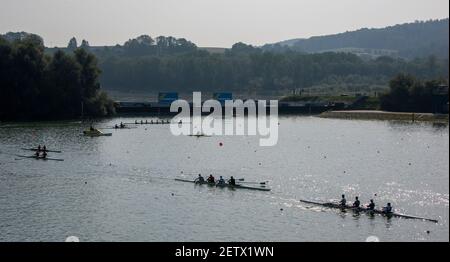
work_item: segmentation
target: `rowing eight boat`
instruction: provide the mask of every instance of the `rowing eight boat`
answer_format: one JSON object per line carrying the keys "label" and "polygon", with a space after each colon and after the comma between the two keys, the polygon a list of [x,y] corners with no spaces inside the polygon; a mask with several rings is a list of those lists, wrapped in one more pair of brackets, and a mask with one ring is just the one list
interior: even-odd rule
{"label": "rowing eight boat", "polygon": [[[169,122],[164,121],[166,122],[150,122],[144,123],[146,122],[142,123],[138,122],[139,123],[125,123],[123,124],[130,125],[163,125],[172,124],[172,122],[168,121]],[[176,124],[175,122],[174,124]]]}
{"label": "rowing eight boat", "polygon": [[[20,148],[23,150],[34,151],[38,151],[38,148]],[[46,149],[46,152],[57,153],[62,153],[62,151],[50,150]],[[42,147],[39,151],[43,151]]]}
{"label": "rowing eight boat", "polygon": [[35,156],[30,156],[20,155],[16,155],[17,157],[28,158],[39,160],[45,160],[60,161],[64,161],[64,159],[48,158],[49,157]]}
{"label": "rowing eight boat", "polygon": [[373,209],[375,210],[369,210],[371,209],[361,207],[357,208],[350,206],[343,206],[339,204],[333,203],[323,203],[304,200],[299,201],[303,203],[317,205],[329,208],[332,208],[344,210],[352,210],[356,212],[362,212],[372,214],[377,214],[382,215],[388,217],[396,217],[408,219],[415,219],[437,223],[438,223],[438,220],[421,217],[402,214],[393,212],[394,213],[386,213],[381,210]]}
{"label": "rowing eight boat", "polygon": [[182,179],[175,179],[175,181],[192,183],[197,184],[213,186],[218,187],[227,187],[233,189],[244,189],[262,191],[269,191],[272,190],[268,188],[256,187],[251,187],[238,184],[234,185],[224,184],[220,184],[204,182],[200,183],[197,181]]}

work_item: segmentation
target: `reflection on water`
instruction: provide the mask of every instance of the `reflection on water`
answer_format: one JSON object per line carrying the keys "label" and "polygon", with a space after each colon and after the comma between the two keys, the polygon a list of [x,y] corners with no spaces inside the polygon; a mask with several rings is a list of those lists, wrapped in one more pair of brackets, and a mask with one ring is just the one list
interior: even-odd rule
{"label": "reflection on water", "polygon": [[[309,117],[280,117],[278,145],[262,149],[257,136],[216,136],[200,138],[171,135],[168,125],[138,126],[134,129],[112,130],[113,136],[93,138],[81,136],[82,132],[89,125],[78,123],[11,124],[0,128],[0,241],[63,241],[69,236],[77,236],[82,241],[222,241],[365,241],[368,236],[377,236],[383,241],[448,241],[449,191],[449,150],[448,127],[438,127],[428,124],[338,120]],[[373,197],[378,207],[391,201],[398,212],[440,219],[438,224],[335,210],[301,204],[298,199],[324,201],[340,197],[344,192],[349,200],[358,195],[364,205]],[[269,181],[272,192],[222,189],[175,182],[174,177],[192,179],[199,174],[241,178],[249,182]],[[37,161],[30,159],[16,160],[14,155],[32,153],[19,150],[44,143],[50,149],[62,150],[63,154],[50,154],[51,157],[64,158],[65,162]],[[134,122],[135,118],[117,118],[97,121],[95,126],[104,127],[122,122]]]}

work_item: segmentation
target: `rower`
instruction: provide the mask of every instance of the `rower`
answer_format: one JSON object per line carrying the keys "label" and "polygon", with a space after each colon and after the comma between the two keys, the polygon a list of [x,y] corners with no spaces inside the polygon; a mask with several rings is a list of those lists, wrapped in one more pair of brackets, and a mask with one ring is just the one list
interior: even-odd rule
{"label": "rower", "polygon": [[145,124],[148,124],[148,122],[149,121],[145,120]]}
{"label": "rower", "polygon": [[366,207],[370,210],[374,210],[375,208],[375,204],[373,199],[371,199],[369,205]]}
{"label": "rower", "polygon": [[40,152],[41,150],[41,145],[39,144],[37,148],[37,151]]}
{"label": "rower", "polygon": [[345,195],[343,194],[341,199],[340,202],[341,207],[342,206],[346,206],[346,202]]}
{"label": "rower", "polygon": [[231,177],[228,182],[229,182],[229,185],[235,186],[236,184],[236,182],[233,176],[231,176]]}
{"label": "rower", "polygon": [[119,129],[119,127],[116,123],[114,127],[115,129]]}
{"label": "rower", "polygon": [[179,120],[178,124],[182,124],[182,120]]}
{"label": "rower", "polygon": [[39,157],[40,155],[40,150],[37,150],[35,153],[35,157]]}
{"label": "rower", "polygon": [[382,208],[383,213],[388,214],[392,213],[393,208],[392,207],[391,203],[387,203],[387,206]]}
{"label": "rower", "polygon": [[143,124],[143,121],[141,119],[140,123]]}
{"label": "rower", "polygon": [[94,131],[95,130],[91,124],[90,129],[90,131]]}
{"label": "rower", "polygon": [[355,202],[353,204],[354,209],[355,208],[359,208],[360,206],[360,204],[359,197],[355,197]]}
{"label": "rower", "polygon": [[211,173],[207,180],[208,183],[215,183],[215,179],[213,175]]}
{"label": "rower", "polygon": [[135,120],[135,124],[138,124],[138,122],[139,121]]}
{"label": "rower", "polygon": [[226,183],[222,176],[221,175],[218,181],[218,185],[224,185]]}
{"label": "rower", "polygon": [[43,159],[47,158],[47,152],[44,150],[42,154],[42,158],[45,158]]}
{"label": "rower", "polygon": [[198,176],[195,180],[196,183],[200,183],[200,184],[205,182],[205,180],[200,173],[199,175],[198,173]]}
{"label": "rower", "polygon": [[45,145],[44,145],[42,149],[42,152],[46,153],[47,151],[47,149]]}
{"label": "rower", "polygon": [[125,126],[122,121],[120,124],[120,128],[124,128]]}

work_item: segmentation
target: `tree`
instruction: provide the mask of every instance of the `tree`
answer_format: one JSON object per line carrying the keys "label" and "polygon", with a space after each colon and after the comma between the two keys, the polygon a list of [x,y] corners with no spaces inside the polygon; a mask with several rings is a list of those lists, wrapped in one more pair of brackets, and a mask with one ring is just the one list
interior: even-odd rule
{"label": "tree", "polygon": [[10,42],[0,37],[0,120],[33,119],[51,119],[72,118],[80,116],[81,110],[81,102],[86,101],[87,106],[86,115],[95,116],[103,116],[114,112],[112,102],[106,95],[100,91],[100,85],[98,79],[100,73],[95,56],[82,49],[78,49],[73,53],[67,53],[60,50],[55,52],[52,56],[45,55],[42,41],[35,37],[28,37]]}
{"label": "tree", "polygon": [[69,41],[68,45],[67,46],[68,49],[70,50],[74,50],[78,48],[78,46],[77,41],[75,37],[72,37]]}
{"label": "tree", "polygon": [[83,97],[91,97],[95,96],[100,89],[99,76],[101,72],[98,67],[98,63],[96,57],[92,54],[88,53],[85,49],[79,48],[74,52],[75,58],[81,69],[80,82],[81,88],[81,92],[83,95]]}
{"label": "tree", "polygon": [[86,49],[90,47],[89,42],[88,41],[83,39],[81,44],[80,47],[81,48],[82,48]]}
{"label": "tree", "polygon": [[[380,97],[380,105],[382,109],[391,111],[412,112],[434,112],[433,97],[433,93],[439,87],[442,81],[434,80],[424,82],[420,81],[409,75],[400,74],[390,81],[390,92]],[[448,102],[448,94],[447,98],[446,102]]]}

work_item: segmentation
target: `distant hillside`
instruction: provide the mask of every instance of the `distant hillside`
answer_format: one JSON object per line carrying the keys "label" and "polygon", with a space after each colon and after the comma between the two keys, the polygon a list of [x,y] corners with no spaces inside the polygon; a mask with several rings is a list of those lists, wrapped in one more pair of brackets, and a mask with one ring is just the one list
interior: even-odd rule
{"label": "distant hillside", "polygon": [[369,29],[365,28],[355,31],[325,36],[312,37],[308,39],[293,39],[263,46],[263,49],[275,51],[288,49],[309,53],[313,53],[329,51],[337,51],[354,53],[358,55],[365,55],[373,57],[377,57],[387,55],[408,58],[424,57],[434,55],[443,58],[448,58],[449,54],[449,18],[440,20],[432,20],[424,22],[417,22],[397,25],[379,29]]}

